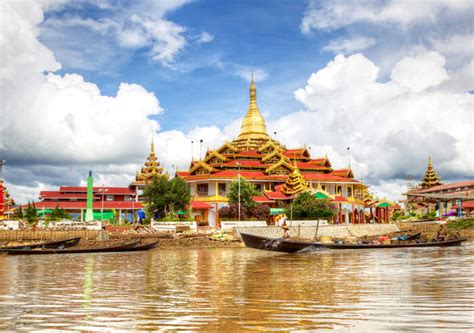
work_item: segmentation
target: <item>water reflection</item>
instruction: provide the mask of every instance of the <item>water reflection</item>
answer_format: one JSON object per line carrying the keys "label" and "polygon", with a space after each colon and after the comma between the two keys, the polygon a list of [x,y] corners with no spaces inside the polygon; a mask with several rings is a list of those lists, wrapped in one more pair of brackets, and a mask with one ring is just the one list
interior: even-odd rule
{"label": "water reflection", "polygon": [[50,329],[64,329],[88,331],[107,330],[139,331],[160,330],[206,331],[311,330],[335,330],[427,331],[452,330],[466,331],[474,328],[474,245],[450,249],[411,249],[372,251],[327,251],[298,255],[282,255],[243,249],[189,250],[156,250],[142,253],[25,257],[0,256],[0,329],[23,331]]}

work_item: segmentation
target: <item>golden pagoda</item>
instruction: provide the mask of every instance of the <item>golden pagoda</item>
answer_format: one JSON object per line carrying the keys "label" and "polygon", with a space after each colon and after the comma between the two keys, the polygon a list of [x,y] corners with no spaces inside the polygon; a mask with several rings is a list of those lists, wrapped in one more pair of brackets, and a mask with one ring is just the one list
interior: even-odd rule
{"label": "golden pagoda", "polygon": [[162,177],[167,175],[163,174],[163,169],[160,165],[160,163],[157,158],[155,152],[154,143],[152,139],[149,155],[147,159],[139,172],[138,170],[136,174],[135,181],[131,184],[136,185],[146,185],[152,180],[154,176]]}
{"label": "golden pagoda", "polygon": [[420,184],[421,188],[424,189],[430,188],[434,186],[441,185],[441,179],[440,177],[435,170],[433,166],[431,156],[430,156],[428,161],[428,165],[424,176],[421,183]]}
{"label": "golden pagoda", "polygon": [[267,133],[266,124],[265,120],[261,114],[257,102],[257,96],[255,83],[252,76],[252,78],[249,90],[249,104],[247,112],[241,124],[241,131],[237,139],[232,142],[233,145],[239,148],[248,150],[257,148],[270,141],[274,141],[275,144],[279,145],[276,141],[272,140]]}
{"label": "golden pagoda", "polygon": [[285,182],[281,189],[281,192],[287,195],[291,195],[291,196],[299,193],[308,189],[308,186],[304,178],[301,174],[297,166],[295,165],[293,172],[288,175]]}

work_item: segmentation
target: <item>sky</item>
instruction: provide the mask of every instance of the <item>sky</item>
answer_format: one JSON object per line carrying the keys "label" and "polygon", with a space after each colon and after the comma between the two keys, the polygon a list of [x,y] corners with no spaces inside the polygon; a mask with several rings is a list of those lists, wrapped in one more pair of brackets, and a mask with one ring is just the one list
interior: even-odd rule
{"label": "sky", "polygon": [[193,156],[198,159],[199,146],[190,144],[203,139],[203,150],[215,148],[238,135],[242,118],[247,110],[249,81],[253,71],[256,82],[259,107],[267,122],[268,131],[289,148],[308,146],[313,157],[328,155],[334,168],[348,167],[347,146],[351,153],[351,166],[357,179],[362,179],[376,195],[394,200],[400,199],[407,186],[420,181],[431,155],[436,169],[444,182],[474,178],[474,34],[474,2],[466,0],[305,1],[249,0],[230,1],[208,0],[113,1],[105,0],[66,1],[62,0],[5,0],[0,3],[0,159],[6,159],[3,176],[12,195],[20,204],[37,198],[40,190],[53,190],[62,185],[84,185],[88,170],[93,170],[96,185],[127,186],[146,158],[153,136],[159,160],[168,171],[187,168]]}

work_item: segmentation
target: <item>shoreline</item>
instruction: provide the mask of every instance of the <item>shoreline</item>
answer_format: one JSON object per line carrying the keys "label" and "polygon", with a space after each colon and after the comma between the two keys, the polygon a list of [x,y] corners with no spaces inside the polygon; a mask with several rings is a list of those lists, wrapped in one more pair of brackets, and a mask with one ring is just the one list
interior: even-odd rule
{"label": "shoreline", "polygon": [[[134,239],[140,239],[148,241],[156,240],[159,242],[156,248],[161,249],[205,249],[228,248],[244,248],[245,246],[236,231],[222,232],[219,230],[208,230],[193,233],[185,232],[181,233],[159,232],[151,232],[149,229],[144,232],[138,232],[132,229],[125,231],[109,231],[73,230],[36,230],[0,231],[0,242],[11,241],[11,242],[30,241],[34,240],[39,241],[80,237],[86,242],[107,242],[128,241]],[[429,223],[425,224],[402,223],[398,224],[400,231],[409,230],[414,233],[422,232],[425,239],[434,239],[439,228],[438,224]],[[452,238],[456,237],[465,238],[469,241],[474,241],[474,226],[464,228],[448,228],[447,233],[448,237]]]}

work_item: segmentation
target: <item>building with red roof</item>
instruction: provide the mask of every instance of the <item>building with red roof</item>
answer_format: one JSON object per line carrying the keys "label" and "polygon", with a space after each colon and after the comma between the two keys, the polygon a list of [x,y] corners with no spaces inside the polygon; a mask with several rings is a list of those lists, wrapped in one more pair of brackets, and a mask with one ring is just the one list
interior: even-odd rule
{"label": "building with red roof", "polygon": [[406,194],[407,198],[405,201],[405,209],[410,212],[414,212],[419,215],[426,215],[436,210],[436,216],[441,217],[456,211],[458,216],[469,215],[472,211],[470,202],[474,202],[474,180],[467,180],[443,184],[440,177],[434,168],[431,157],[428,158],[428,165],[420,183],[417,186],[410,188]]}

